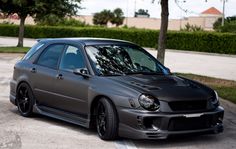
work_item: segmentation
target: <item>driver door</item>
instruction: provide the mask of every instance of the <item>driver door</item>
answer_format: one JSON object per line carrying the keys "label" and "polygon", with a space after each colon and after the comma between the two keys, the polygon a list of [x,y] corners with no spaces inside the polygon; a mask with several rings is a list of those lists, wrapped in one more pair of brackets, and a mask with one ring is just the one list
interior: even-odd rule
{"label": "driver door", "polygon": [[57,102],[58,100],[57,108],[69,112],[73,113],[78,114],[83,117],[86,117],[88,112],[87,113],[88,108],[87,103],[88,94],[89,80],[79,75],[74,74],[72,70],[80,68],[84,68],[86,67],[83,54],[82,55],[81,49],[75,46],[70,45],[66,45],[64,52],[61,58],[61,59],[57,76],[57,80],[55,86],[55,91],[54,91],[57,95]]}

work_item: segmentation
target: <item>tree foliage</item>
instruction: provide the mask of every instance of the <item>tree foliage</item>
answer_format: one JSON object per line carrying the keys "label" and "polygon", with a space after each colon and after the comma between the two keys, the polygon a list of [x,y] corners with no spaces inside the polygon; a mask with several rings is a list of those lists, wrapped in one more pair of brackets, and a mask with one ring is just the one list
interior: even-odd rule
{"label": "tree foliage", "polygon": [[36,10],[35,8],[36,4],[36,1],[32,0],[31,1],[25,0],[0,0],[0,8],[2,12],[8,14],[12,14],[17,13],[20,18],[25,17],[28,15],[34,15]]}
{"label": "tree foliage", "polygon": [[110,21],[111,21],[111,23],[116,25],[117,26],[122,25],[124,20],[124,15],[123,17],[124,14],[122,10],[123,9],[118,8],[113,11],[113,15]]}
{"label": "tree foliage", "polygon": [[219,31],[220,29],[220,27],[222,23],[220,22],[222,22],[222,18],[218,18],[214,23],[213,25],[213,29],[216,31]]}
{"label": "tree foliage", "polygon": [[69,16],[76,15],[77,10],[81,8],[80,7],[78,4],[79,4],[81,0],[49,0],[51,1],[45,0],[37,0],[38,2],[36,6],[36,11],[35,16],[36,22],[39,18],[40,19],[44,18],[44,16],[49,15],[51,14],[56,16],[60,18],[64,18],[65,16]]}
{"label": "tree foliage", "polygon": [[106,9],[98,13],[95,13],[93,17],[93,23],[96,25],[101,25],[106,26],[108,22],[112,19],[113,15],[113,14],[110,10],[106,10]]}
{"label": "tree foliage", "polygon": [[229,23],[225,23],[225,25],[221,27],[220,26],[220,31],[223,32],[236,33],[236,21],[232,21]]}
{"label": "tree foliage", "polygon": [[100,12],[94,14],[93,18],[93,22],[95,25],[99,25],[106,26],[109,21],[113,24],[115,24],[117,26],[122,25],[124,20],[123,14],[124,16],[124,14],[122,10],[123,9],[117,8],[113,11],[107,10],[106,9]]}
{"label": "tree foliage", "polygon": [[51,14],[52,14],[60,18],[66,16],[75,15],[78,8],[80,8],[78,4],[82,0],[0,0],[0,10],[4,13],[8,14],[8,15],[12,14],[16,14],[20,17],[19,38],[18,42],[18,46],[22,47],[23,45],[24,28],[25,20],[27,16],[31,16],[35,18],[36,21],[41,19],[45,16]]}
{"label": "tree foliage", "polygon": [[139,15],[143,15],[149,17],[150,17],[150,15],[148,11],[149,10],[140,9],[136,12],[135,13],[135,17],[137,17]]}
{"label": "tree foliage", "polygon": [[218,18],[213,25],[213,29],[218,32],[230,32],[235,33],[236,31],[236,16],[233,16],[225,18],[225,22],[224,26],[221,26],[222,18]]}

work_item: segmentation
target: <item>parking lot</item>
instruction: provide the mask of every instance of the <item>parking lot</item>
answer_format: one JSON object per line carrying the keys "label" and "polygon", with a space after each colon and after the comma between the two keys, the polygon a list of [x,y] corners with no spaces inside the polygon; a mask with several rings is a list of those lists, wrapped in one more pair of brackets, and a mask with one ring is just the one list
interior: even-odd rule
{"label": "parking lot", "polygon": [[175,138],[167,140],[147,141],[149,140],[135,140],[121,139],[117,141],[111,141],[107,142],[99,139],[94,130],[90,130],[71,124],[54,119],[43,116],[37,115],[32,118],[24,118],[19,115],[15,106],[12,105],[9,101],[9,84],[12,74],[14,63],[22,57],[22,55],[16,54],[0,54],[0,128],[0,148],[54,148],[119,148],[123,149],[148,148],[186,148],[190,149],[199,148],[215,148],[219,149],[236,148],[236,106],[224,100],[220,101],[225,109],[225,116],[224,121],[225,129],[224,133],[217,135],[210,135],[190,137],[180,138]]}

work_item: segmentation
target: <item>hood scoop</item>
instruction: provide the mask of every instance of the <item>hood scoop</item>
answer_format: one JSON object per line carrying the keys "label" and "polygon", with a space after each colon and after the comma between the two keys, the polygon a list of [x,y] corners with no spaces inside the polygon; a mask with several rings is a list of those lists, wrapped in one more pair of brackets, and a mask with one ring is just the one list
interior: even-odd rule
{"label": "hood scoop", "polygon": [[146,89],[150,91],[153,90],[158,90],[162,89],[159,87],[148,85],[141,84],[134,81],[129,82],[133,85],[140,87],[144,89]]}

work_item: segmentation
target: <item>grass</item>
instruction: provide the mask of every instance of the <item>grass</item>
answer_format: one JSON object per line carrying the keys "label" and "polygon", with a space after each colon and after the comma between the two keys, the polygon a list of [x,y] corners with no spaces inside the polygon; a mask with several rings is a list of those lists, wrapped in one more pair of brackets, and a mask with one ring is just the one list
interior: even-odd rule
{"label": "grass", "polygon": [[31,48],[28,47],[0,47],[0,53],[25,53]]}
{"label": "grass", "polygon": [[218,92],[218,95],[224,99],[228,100],[234,103],[236,103],[236,81],[232,81],[228,80],[220,79],[209,77],[197,75],[191,74],[179,74],[177,75],[181,76],[197,81],[202,83],[208,86],[209,86]]}

